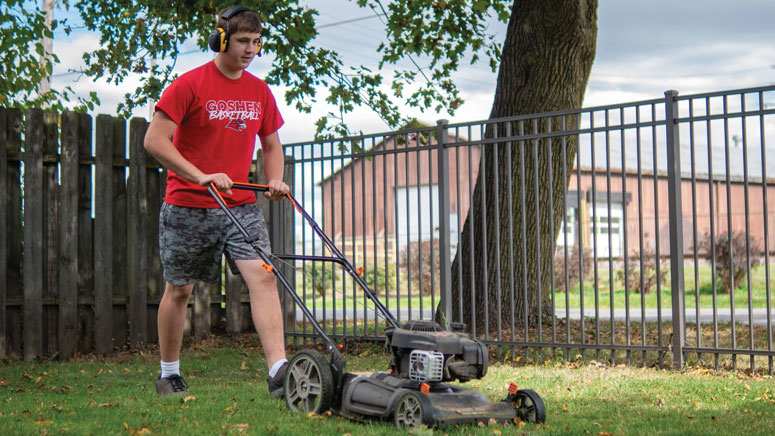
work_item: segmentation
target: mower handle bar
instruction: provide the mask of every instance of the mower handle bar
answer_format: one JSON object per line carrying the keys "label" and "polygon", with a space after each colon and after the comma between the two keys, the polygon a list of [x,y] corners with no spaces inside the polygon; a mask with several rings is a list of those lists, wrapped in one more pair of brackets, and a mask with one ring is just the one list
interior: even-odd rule
{"label": "mower handle bar", "polygon": [[[277,255],[271,255],[278,258],[293,260],[328,261],[340,264],[364,291],[392,327],[399,327],[397,320],[369,288],[352,265],[308,213],[299,204],[289,192],[286,196],[295,208],[303,217],[311,227],[315,234],[322,240],[333,256]],[[254,247],[265,264],[269,265],[268,270],[274,273],[302,311],[316,329],[319,334],[333,344],[323,330],[319,326],[314,317],[287,280],[274,265],[269,255],[262,250],[256,243],[257,237],[249,234],[229,208],[220,193],[212,182],[206,188],[219,206],[236,226],[247,242]],[[234,182],[231,189],[241,189],[259,192],[269,192],[269,186],[247,183]]]}

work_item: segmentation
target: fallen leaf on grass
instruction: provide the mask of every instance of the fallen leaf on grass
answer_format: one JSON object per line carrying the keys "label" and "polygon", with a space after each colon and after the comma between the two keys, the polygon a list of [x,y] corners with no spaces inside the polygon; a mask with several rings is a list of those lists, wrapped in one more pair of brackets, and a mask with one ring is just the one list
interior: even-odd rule
{"label": "fallen leaf on grass", "polygon": [[608,432],[600,432],[596,433],[596,436],[614,436],[610,433]]}
{"label": "fallen leaf on grass", "polygon": [[241,429],[248,429],[252,427],[247,423],[237,423],[235,424],[224,424],[222,425],[222,429],[234,428]]}
{"label": "fallen leaf on grass", "polygon": [[149,435],[153,433],[151,431],[148,427],[142,426],[138,428],[133,428],[130,426],[125,422],[123,422],[123,425],[126,430],[133,436],[145,435]]}
{"label": "fallen leaf on grass", "polygon": [[182,403],[187,403],[185,402],[193,401],[197,399],[197,397],[193,395],[189,395],[182,399]]}
{"label": "fallen leaf on grass", "polygon": [[563,411],[568,411],[568,407],[566,403],[562,403],[562,407]]}
{"label": "fallen leaf on grass", "polygon": [[512,421],[518,428],[522,428],[526,426],[526,423],[518,418],[519,417],[514,417]]}
{"label": "fallen leaf on grass", "polygon": [[36,420],[34,424],[37,426],[47,426],[53,424],[53,421],[51,420]]}
{"label": "fallen leaf on grass", "polygon": [[240,370],[246,370],[248,369],[246,363],[246,361],[242,361],[241,364]]}
{"label": "fallen leaf on grass", "polygon": [[235,402],[230,406],[225,408],[224,411],[227,411],[232,413],[236,412],[236,410],[238,406],[239,405]]}
{"label": "fallen leaf on grass", "polygon": [[498,436],[501,436],[502,434],[501,430],[495,429],[493,430],[492,430],[491,434]]}

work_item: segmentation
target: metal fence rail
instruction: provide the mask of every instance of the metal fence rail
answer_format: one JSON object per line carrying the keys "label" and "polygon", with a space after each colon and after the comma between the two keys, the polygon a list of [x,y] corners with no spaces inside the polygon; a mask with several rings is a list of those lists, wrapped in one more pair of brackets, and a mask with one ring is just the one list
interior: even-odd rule
{"label": "metal fence rail", "polygon": [[[525,356],[543,359],[546,351],[571,358],[593,352],[596,358],[644,365],[661,364],[669,352],[676,368],[688,360],[701,359],[708,365],[737,367],[737,356],[749,356],[749,369],[773,372],[771,252],[775,239],[769,230],[775,214],[768,206],[768,196],[775,195],[775,86],[688,96],[670,90],[660,99],[486,121],[414,127],[394,132],[286,145],[286,152],[292,156],[295,195],[355,265],[365,266],[365,279],[400,320],[433,318],[438,307],[454,323],[471,304],[483,304],[483,328],[477,329],[476,317],[468,319],[474,334],[492,345],[524,350]],[[379,337],[379,322],[365,297],[341,271],[314,261],[294,265],[297,290],[321,323],[329,323],[336,337]],[[295,247],[283,247],[299,254],[319,254],[322,245],[294,217]],[[539,322],[527,312],[526,323],[517,322],[517,308],[528,309],[528,275],[540,282],[537,311],[551,314]],[[476,258],[473,230],[462,240],[467,219],[495,222],[476,236],[495,243]],[[453,299],[453,284],[462,284],[467,270],[473,297]],[[730,274],[728,294],[720,275],[737,268],[745,273],[741,284]],[[309,338],[311,330],[303,319],[296,329],[289,329],[288,336]],[[530,216],[492,211],[526,209],[525,200],[536,202]],[[567,180],[560,194],[546,188],[555,180]],[[555,250],[552,262],[539,261],[546,250]],[[541,242],[540,234],[553,235],[551,248]],[[477,201],[482,201],[477,218],[471,211]],[[455,254],[466,260],[453,269]],[[476,184],[492,198],[476,195]],[[503,197],[491,193],[506,189]],[[463,246],[472,250],[462,257]]]}

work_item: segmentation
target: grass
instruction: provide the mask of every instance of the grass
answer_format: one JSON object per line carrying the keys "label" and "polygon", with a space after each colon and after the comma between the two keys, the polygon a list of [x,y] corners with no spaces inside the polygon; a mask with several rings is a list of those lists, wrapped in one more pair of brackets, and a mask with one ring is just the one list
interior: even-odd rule
{"label": "grass", "polygon": [[[429,296],[424,296],[421,298],[411,298],[407,295],[402,295],[396,296],[395,294],[388,296],[379,296],[380,302],[388,307],[391,311],[396,311],[398,308],[405,309],[419,310],[422,306],[423,309],[432,309],[439,304],[439,296],[437,295],[433,298]],[[363,292],[358,292],[354,299],[350,290],[347,295],[337,294],[335,298],[330,294],[326,296],[325,303],[327,308],[346,308],[350,309],[355,308],[356,311],[362,311],[364,307],[371,309],[375,307],[373,302],[365,297]],[[314,298],[308,295],[304,302],[310,310],[314,307],[323,308],[324,298],[319,296]]]}
{"label": "grass", "polygon": [[[685,306],[690,309],[697,308],[697,295],[699,295],[699,308],[704,309],[713,308],[714,294],[711,278],[711,265],[699,264],[696,279],[694,262],[686,262],[684,272]],[[392,309],[397,307],[419,309],[422,303],[422,308],[432,308],[434,303],[439,304],[438,290],[433,298],[426,292],[420,299],[418,285],[413,284],[409,296],[407,280],[403,279],[400,284],[400,292],[396,292],[394,279],[390,283],[390,289],[387,296],[380,295],[380,300]],[[328,307],[353,308],[374,307],[370,301],[364,302],[363,292],[355,286],[353,281],[348,279],[345,286],[340,274],[336,274],[336,291],[328,290],[325,300]],[[644,295],[629,290],[629,309],[657,309],[659,299],[664,310],[672,307],[672,299],[669,267],[666,268],[664,282],[659,291],[654,290]],[[767,305],[767,292],[766,269],[761,265],[751,271],[751,304],[754,309],[765,309]],[[603,309],[611,308],[611,278],[610,269],[604,266],[606,262],[601,262],[598,272],[597,298],[599,307]],[[613,307],[624,310],[627,306],[627,295],[623,280],[618,280],[614,269],[613,274]],[[749,295],[747,279],[737,284],[734,299],[736,309],[747,309]],[[594,276],[584,280],[583,286],[584,308],[595,308],[595,291]],[[300,287],[303,282],[297,277],[298,293],[306,296],[305,300],[308,307],[322,307],[324,300],[322,296],[313,294],[310,284],[305,295]],[[729,310],[731,298],[718,284],[715,293],[716,306],[720,310]],[[567,307],[578,309],[581,305],[581,294],[577,283],[569,292]],[[565,291],[555,290],[555,305],[558,310],[566,308]],[[775,285],[772,281],[775,273],[775,264],[770,264],[770,299],[775,298]],[[357,290],[353,298],[353,288]]]}
{"label": "grass", "polygon": [[[686,262],[684,269],[685,304],[687,308],[697,308],[697,294],[699,294],[699,308],[713,308],[714,293],[711,278],[711,265],[699,265],[697,269],[697,280],[695,280],[695,266]],[[630,290],[629,303],[631,309],[645,308],[649,309],[658,307],[658,296],[661,296],[662,309],[672,307],[671,280],[669,268],[666,268],[664,282],[659,293],[655,290],[643,295]],[[763,265],[753,269],[751,275],[751,299],[753,309],[763,309],[767,307],[767,294],[766,271]],[[610,268],[599,267],[598,272],[598,301],[601,308],[610,308],[611,304]],[[627,301],[624,282],[616,277],[615,269],[613,286],[614,292],[613,303],[615,308],[625,309]],[[748,308],[748,290],[747,279],[736,285],[734,299],[736,309]],[[584,280],[584,308],[595,308],[595,292],[594,277]],[[717,307],[729,309],[731,298],[721,286],[717,284],[715,296]],[[581,296],[578,284],[570,289],[568,308],[580,308]],[[555,290],[556,308],[561,309],[566,307],[565,292]],[[770,283],[770,298],[775,297],[775,283]],[[771,274],[775,273],[775,265],[771,264],[770,269]]]}
{"label": "grass", "polygon": [[[186,346],[182,355],[182,370],[191,390],[188,397],[156,397],[153,383],[158,371],[158,354],[154,349],[132,353],[126,352],[106,358],[82,357],[66,362],[0,362],[0,432],[5,435],[66,434],[137,435],[142,434],[251,435],[393,435],[397,432],[389,423],[374,421],[355,423],[338,416],[306,416],[289,412],[282,401],[269,398],[265,386],[266,369],[256,335],[241,335],[229,338],[213,338]],[[492,401],[503,399],[509,381],[537,391],[545,401],[548,415],[546,424],[496,425],[482,428],[474,426],[437,430],[417,429],[408,433],[426,435],[549,435],[560,434],[623,435],[636,434],[669,435],[698,434],[739,435],[775,434],[773,380],[768,376],[750,376],[743,373],[720,372],[699,368],[679,372],[557,360],[549,360],[537,365],[523,366],[493,362],[487,377],[467,384],[485,393]],[[352,348],[346,356],[349,371],[383,370],[389,360],[380,347],[361,345]]]}

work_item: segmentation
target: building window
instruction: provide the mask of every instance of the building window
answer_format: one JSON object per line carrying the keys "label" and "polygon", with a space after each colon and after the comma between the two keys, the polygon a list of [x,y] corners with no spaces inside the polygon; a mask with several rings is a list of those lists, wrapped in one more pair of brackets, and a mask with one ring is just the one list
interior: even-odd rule
{"label": "building window", "polygon": [[427,240],[433,237],[438,239],[439,216],[439,208],[438,185],[421,185],[423,186],[396,187],[396,235],[401,244],[408,240],[413,241]]}
{"label": "building window", "polygon": [[622,256],[623,237],[623,204],[618,202],[611,202],[610,206],[605,202],[598,202],[595,207],[590,204],[590,233],[592,236],[591,245],[595,249],[597,256],[604,257],[618,257]]}
{"label": "building window", "polygon": [[567,246],[575,246],[578,236],[577,227],[578,229],[577,208],[569,205],[566,209],[566,215],[564,223],[560,223],[560,231],[558,236],[557,245],[560,246],[565,246],[567,240]]}

